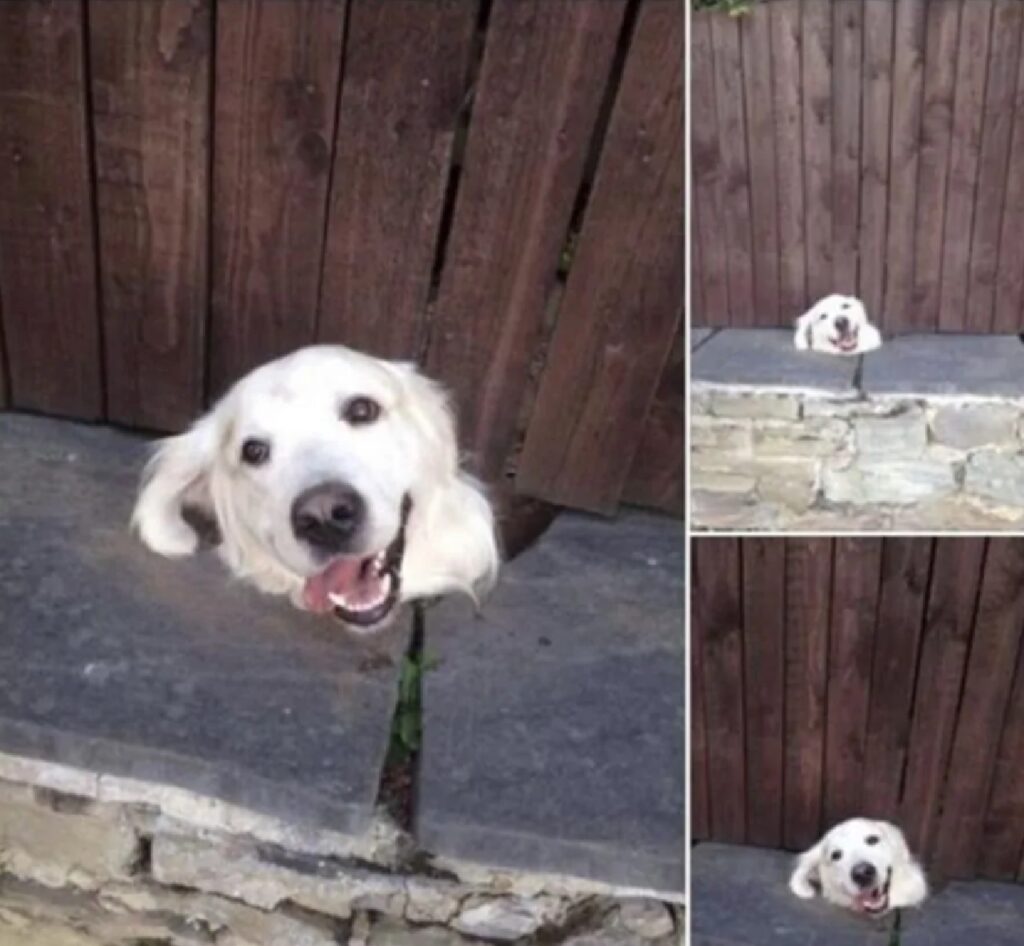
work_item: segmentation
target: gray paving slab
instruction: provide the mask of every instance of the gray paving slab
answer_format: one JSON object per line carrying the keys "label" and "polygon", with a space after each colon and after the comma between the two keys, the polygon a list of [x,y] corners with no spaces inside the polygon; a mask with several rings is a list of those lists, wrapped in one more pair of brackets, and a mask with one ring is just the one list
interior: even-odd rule
{"label": "gray paving slab", "polygon": [[788,883],[794,856],[783,852],[746,847],[707,843],[694,847],[691,864],[691,888],[692,946],[889,946],[892,919],[870,920],[828,905],[819,899],[804,901],[790,893]]}
{"label": "gray paving slab", "polygon": [[388,741],[400,657],[408,638],[408,623],[369,641],[348,636],[328,619],[314,618],[231,580],[210,554],[173,562],[150,553],[129,533],[128,522],[145,448],[144,441],[115,431],[38,418],[0,414],[0,729],[0,750],[113,774],[162,781],[304,823],[360,834],[367,827],[377,792],[379,772]]}
{"label": "gray paving slab", "polygon": [[707,341],[694,353],[691,377],[694,382],[717,384],[777,387],[781,390],[819,392],[834,397],[856,397],[855,379],[860,358],[845,357],[795,350],[791,331],[784,329],[722,329]]}
{"label": "gray paving slab", "polygon": [[1024,345],[1016,335],[921,334],[892,338],[879,350],[864,357],[862,388],[867,395],[901,394],[1001,396],[1016,397],[1024,396]]}
{"label": "gray paving slab", "polygon": [[1024,885],[974,881],[953,883],[938,891],[920,910],[905,914],[899,946],[964,946],[971,943],[980,946],[1020,946],[1024,941]]}
{"label": "gray paving slab", "polygon": [[684,833],[684,739],[683,526],[678,521],[634,512],[610,521],[564,512],[537,544],[507,566],[501,581],[478,618],[461,602],[450,600],[426,613],[426,653],[439,664],[424,675],[424,742],[421,757],[416,829],[421,845],[435,853],[496,866],[557,872],[668,892],[683,891]]}
{"label": "gray paving slab", "polygon": [[715,333],[716,329],[712,328],[691,328],[690,333],[690,348],[691,352],[695,351],[703,345]]}

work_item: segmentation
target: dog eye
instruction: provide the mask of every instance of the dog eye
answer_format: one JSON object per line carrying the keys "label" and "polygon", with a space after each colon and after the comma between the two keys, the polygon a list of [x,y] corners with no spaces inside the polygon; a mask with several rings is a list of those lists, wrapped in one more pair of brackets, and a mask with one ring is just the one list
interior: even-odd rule
{"label": "dog eye", "polygon": [[830,316],[826,313],[824,313],[819,316],[819,321],[824,321]]}
{"label": "dog eye", "polygon": [[831,853],[830,857],[832,861],[839,861],[842,857],[842,850],[836,849]]}
{"label": "dog eye", "polygon": [[351,399],[343,406],[342,415],[347,422],[355,426],[370,424],[377,420],[380,414],[380,405],[369,397],[360,396]]}
{"label": "dog eye", "polygon": [[241,448],[241,458],[244,463],[253,466],[259,466],[267,462],[270,457],[270,445],[267,441],[255,438],[249,438],[244,441]]}
{"label": "dog eye", "polygon": [[880,840],[879,836],[875,835],[870,835],[865,839],[865,843],[869,846],[873,846],[878,844]]}

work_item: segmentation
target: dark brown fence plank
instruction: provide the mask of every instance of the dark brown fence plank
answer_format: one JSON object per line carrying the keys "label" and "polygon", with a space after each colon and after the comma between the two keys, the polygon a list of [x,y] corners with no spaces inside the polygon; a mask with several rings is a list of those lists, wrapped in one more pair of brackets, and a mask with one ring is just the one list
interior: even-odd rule
{"label": "dark brown fence plank", "polygon": [[734,325],[753,325],[756,321],[754,290],[754,271],[750,208],[750,167],[746,148],[745,107],[743,96],[743,70],[739,25],[736,19],[718,14],[710,17],[713,52],[713,68],[719,142],[722,160],[721,176],[723,217],[711,224],[721,226],[724,233],[729,289],[730,323]]}
{"label": "dark brown fence plank", "polygon": [[1024,55],[1021,55],[1013,104],[1012,128],[1008,172],[1002,216],[995,298],[995,307],[992,330],[998,333],[1018,333],[1024,326],[1022,311],[1024,307]]}
{"label": "dark brown fence plank", "polygon": [[959,329],[975,332],[990,332],[994,319],[995,288],[1008,168],[1008,163],[1021,44],[1021,27],[1024,9],[1016,0],[996,0],[993,11],[991,44],[982,123],[982,132],[968,278],[967,304],[964,316],[958,325]]}
{"label": "dark brown fence plank", "polygon": [[746,830],[746,800],[743,683],[743,619],[740,595],[740,556],[738,540],[730,538],[703,539],[694,552],[693,613],[693,633],[699,637],[702,657],[710,819],[713,836],[720,840],[743,842]]}
{"label": "dark brown fence plank", "polygon": [[832,237],[832,290],[856,295],[858,290],[859,219],[861,182],[860,160],[861,150],[861,91],[864,3],[860,0],[833,0],[833,80],[832,117],[833,143],[832,174],[833,228]]}
{"label": "dark brown fence plank", "polygon": [[918,654],[932,554],[932,542],[917,538],[892,538],[884,540],[881,585],[870,692],[871,696],[865,753],[863,811],[874,817],[898,820],[901,782],[906,756]]}
{"label": "dark brown fence plank", "polygon": [[82,5],[78,2],[33,2],[0,5],[0,212],[0,283],[12,405],[87,419],[99,418],[103,411],[100,361],[94,229],[87,136]]}
{"label": "dark brown fence plank", "polygon": [[977,866],[986,806],[994,774],[998,737],[1007,708],[1024,620],[1024,541],[992,538],[986,560],[973,639],[952,750],[933,862],[941,876],[972,877]]}
{"label": "dark brown fence plank", "polygon": [[750,538],[742,543],[743,569],[743,609],[745,628],[743,645],[744,667],[747,800],[747,841],[757,845],[778,846],[782,841],[784,781],[785,673],[785,588],[786,554],[785,542],[779,539]]}
{"label": "dark brown fence plank", "polygon": [[974,627],[975,612],[986,548],[984,539],[937,539],[920,650],[918,673],[919,685],[915,694],[907,752],[908,760],[899,820],[913,848],[926,856],[932,850],[966,662]]}
{"label": "dark brown fence plank", "polygon": [[912,320],[905,325],[906,329],[932,330],[938,327],[942,272],[943,243],[946,221],[946,203],[956,81],[957,49],[959,44],[961,0],[929,0],[926,31],[926,52],[916,217],[914,280]]}
{"label": "dark brown fence plank", "polygon": [[678,516],[683,516],[685,503],[684,482],[684,394],[686,371],[685,339],[681,330],[677,336],[643,426],[643,433],[621,496],[623,502],[656,509]]}
{"label": "dark brown fence plank", "polygon": [[552,502],[607,513],[615,511],[644,429],[637,420],[647,414],[681,316],[683,301],[683,21],[673,4],[647,2],[640,11],[590,199],[518,469],[517,490]]}
{"label": "dark brown fence plank", "polygon": [[777,184],[779,271],[779,305],[780,323],[784,324],[795,318],[807,307],[806,262],[804,234],[804,158],[802,146],[800,38],[800,0],[777,0],[767,7],[771,24],[771,81]]}
{"label": "dark brown fence plank", "polygon": [[457,399],[464,443],[478,472],[490,479],[499,473],[512,447],[526,375],[542,322],[545,303],[554,285],[558,260],[619,33],[626,4],[596,0],[557,5],[537,0],[494,0],[466,152],[426,361],[430,373],[447,384]]}
{"label": "dark brown fence plank", "polygon": [[942,276],[938,327],[954,331],[966,319],[971,236],[980,156],[985,87],[988,68],[992,17],[992,0],[971,0],[963,5],[958,53],[942,261]]}
{"label": "dark brown fence plank", "polygon": [[771,20],[767,16],[739,18],[743,64],[743,97],[747,103],[759,103],[757,107],[748,107],[746,118],[747,148],[750,172],[750,209],[754,283],[753,310],[755,324],[777,325],[781,316],[779,301],[779,209],[777,191],[775,140],[776,119],[771,97],[765,93],[772,88]]}
{"label": "dark brown fence plank", "polygon": [[886,239],[888,218],[890,137],[892,98],[893,41],[895,4],[891,2],[863,4],[862,128],[863,134],[860,157],[861,189],[860,197],[858,294],[866,306],[882,325],[887,324],[883,307],[886,272]]}
{"label": "dark brown fence plank", "polygon": [[211,27],[210,3],[187,0],[126,4],[118,0],[92,0],[90,7],[90,41],[97,198],[108,418],[117,422],[165,430],[182,428],[202,408],[205,322],[207,305],[208,118]]}
{"label": "dark brown fence plank", "polygon": [[351,0],[348,27],[318,328],[319,340],[340,342],[383,357],[414,359],[419,356],[424,328],[424,315],[453,140],[462,101],[478,3],[461,0]]}
{"label": "dark brown fence plank", "polygon": [[832,268],[833,259],[832,154],[833,120],[832,85],[832,16],[830,4],[805,2],[802,7],[802,120],[806,226],[805,235],[808,299],[813,301],[835,291]]}
{"label": "dark brown fence plank", "polygon": [[829,661],[829,684],[826,735],[824,813],[826,825],[860,814],[863,794],[863,772],[877,606],[880,587],[881,540],[840,538],[836,540]]}
{"label": "dark brown fence plank", "polygon": [[[697,617],[696,598],[691,593],[685,605],[692,618],[691,626],[693,630],[689,638],[691,675],[690,684],[690,718],[688,735],[690,751],[690,782],[691,788],[689,817],[691,837],[694,841],[713,837],[711,822],[705,700],[705,675],[703,663],[703,631],[697,629]],[[697,554],[694,548],[693,557],[695,563]]]}
{"label": "dark brown fence plank", "polygon": [[694,300],[693,324],[701,326],[730,325],[729,284],[725,236],[721,221],[724,213],[722,204],[723,168],[715,100],[713,45],[711,33],[711,14],[704,13],[692,16],[690,49],[691,69],[691,154],[692,198],[691,237],[694,255],[691,264],[694,281],[700,283],[702,307],[698,309]]}
{"label": "dark brown fence plank", "polygon": [[253,366],[313,340],[344,20],[345,0],[298,0],[286,3],[251,3],[246,0],[221,0],[217,2],[212,291],[210,354],[211,388],[215,394]]}
{"label": "dark brown fence plank", "polygon": [[783,842],[786,847],[797,849],[812,843],[820,835],[825,749],[825,726],[830,609],[832,586],[833,544],[829,539],[786,539],[786,587],[787,617],[785,652],[785,787]]}
{"label": "dark brown fence plank", "polygon": [[986,877],[1008,881],[1016,879],[1024,852],[1024,768],[1024,645],[1019,650],[1014,684],[995,762],[992,792],[988,802],[979,855],[979,872]]}
{"label": "dark brown fence plank", "polygon": [[893,54],[891,130],[888,205],[884,263],[886,272],[884,302],[881,307],[885,325],[890,330],[913,326],[913,261],[923,90],[927,0],[896,0]]}

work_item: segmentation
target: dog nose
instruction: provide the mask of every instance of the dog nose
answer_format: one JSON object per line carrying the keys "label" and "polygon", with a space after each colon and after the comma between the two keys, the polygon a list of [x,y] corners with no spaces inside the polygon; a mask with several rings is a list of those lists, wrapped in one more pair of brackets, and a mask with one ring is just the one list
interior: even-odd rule
{"label": "dog nose", "polygon": [[877,878],[877,873],[876,869],[872,864],[865,862],[860,862],[851,867],[851,878],[858,887],[863,888],[867,888],[873,886]]}
{"label": "dog nose", "polygon": [[845,316],[840,316],[835,319],[835,325],[838,331],[842,333],[848,332],[850,325],[849,319]]}
{"label": "dog nose", "polygon": [[292,528],[296,537],[320,550],[331,552],[345,551],[353,537],[357,533],[365,518],[365,502],[355,490],[343,483],[337,482],[326,482],[306,490],[294,500],[291,511]]}

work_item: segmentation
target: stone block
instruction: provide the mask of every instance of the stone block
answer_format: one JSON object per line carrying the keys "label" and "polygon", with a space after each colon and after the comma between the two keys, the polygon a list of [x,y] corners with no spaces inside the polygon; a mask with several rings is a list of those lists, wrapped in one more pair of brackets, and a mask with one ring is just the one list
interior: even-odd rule
{"label": "stone block", "polygon": [[798,396],[790,394],[756,393],[740,393],[711,392],[708,410],[715,416],[725,418],[767,418],[787,420],[797,420],[801,415],[801,400]]}
{"label": "stone block", "polygon": [[885,459],[921,456],[927,444],[927,420],[923,409],[917,408],[888,416],[864,416],[853,419],[854,442],[857,453],[864,457]]}
{"label": "stone block", "polygon": [[412,926],[393,920],[385,919],[375,923],[370,931],[366,946],[470,946],[471,942],[453,930],[437,926]]}
{"label": "stone block", "polygon": [[816,418],[795,422],[775,422],[767,421],[755,426],[753,433],[753,449],[756,457],[832,457],[845,450],[849,443],[850,425],[842,420],[827,418]]}
{"label": "stone block", "polygon": [[[695,458],[690,480],[692,489],[754,498],[757,484],[756,478],[745,473],[723,471],[720,467],[723,462],[720,458],[702,454],[699,461]],[[706,463],[712,464],[714,468],[704,468]]]}
{"label": "stone block", "polygon": [[974,453],[967,462],[965,470],[964,485],[965,492],[987,498],[1000,504],[1016,506],[1024,506],[1024,455],[1017,453],[1004,453],[986,450]]}
{"label": "stone block", "polygon": [[516,941],[532,935],[546,925],[560,925],[566,918],[566,906],[562,901],[548,897],[527,898],[509,897],[481,897],[469,898],[451,924],[455,930],[475,937],[502,942]]}
{"label": "stone block", "polygon": [[905,912],[899,946],[964,946],[971,943],[980,946],[1020,946],[1024,929],[1024,886],[1017,884],[974,881],[952,883],[936,893],[919,911]]}
{"label": "stone block", "polygon": [[693,449],[743,455],[750,453],[753,441],[753,429],[750,420],[722,420],[706,416],[692,416],[690,426],[690,444]]}
{"label": "stone block", "polygon": [[822,471],[822,486],[824,498],[830,502],[860,505],[877,504],[909,504],[955,492],[958,488],[955,465],[947,460],[936,460],[925,456],[915,460],[877,460],[859,461],[841,466],[826,463]]}
{"label": "stone block", "polygon": [[991,403],[987,404],[968,404],[941,406],[936,409],[931,422],[931,436],[937,442],[962,451],[988,446],[1010,446],[1015,439],[1021,412],[1017,407],[1004,404]]}

